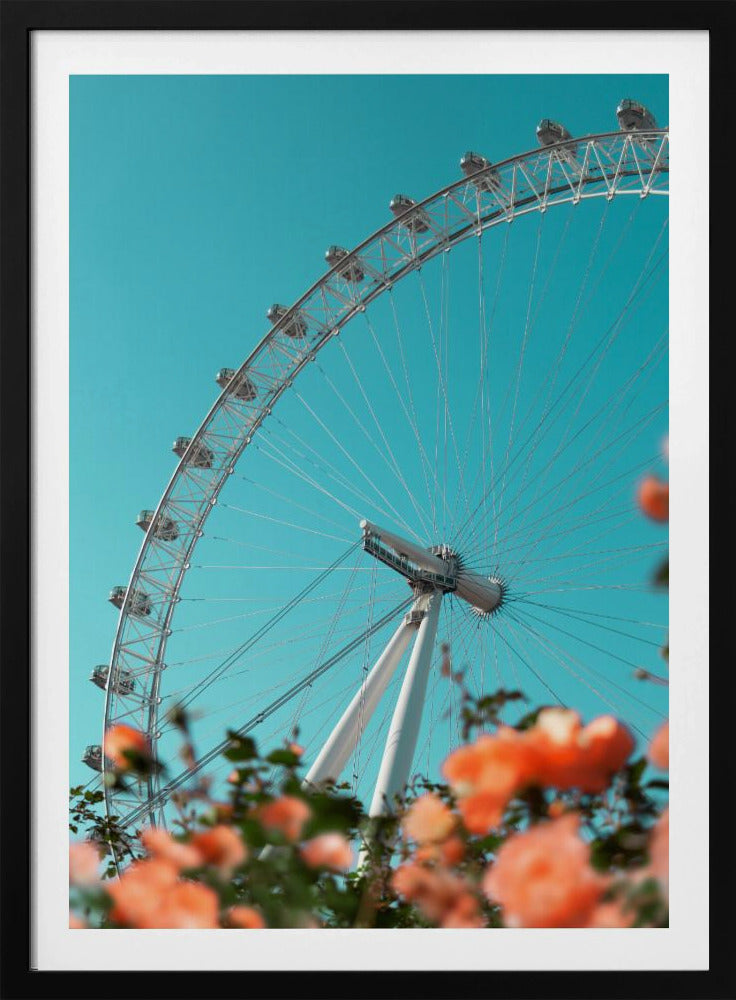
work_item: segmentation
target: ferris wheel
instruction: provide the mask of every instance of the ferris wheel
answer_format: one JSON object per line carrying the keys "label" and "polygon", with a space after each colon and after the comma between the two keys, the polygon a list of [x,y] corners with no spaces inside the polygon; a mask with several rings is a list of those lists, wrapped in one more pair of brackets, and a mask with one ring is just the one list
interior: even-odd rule
{"label": "ferris wheel", "polygon": [[[94,669],[91,680],[104,691],[104,729],[122,722],[145,731],[164,770],[126,788],[105,784],[106,812],[131,830],[148,823],[166,824],[171,796],[201,770],[224,782],[227,730],[255,735],[265,747],[297,734],[311,764],[305,781],[346,780],[376,816],[387,811],[413,774],[433,775],[461,737],[461,689],[480,695],[499,688],[524,690],[532,701],[617,713],[643,739],[666,713],[666,676],[657,654],[666,633],[667,599],[650,584],[649,568],[664,552],[667,540],[638,514],[633,494],[637,477],[658,467],[667,418],[667,224],[668,134],[642,105],[627,99],[617,107],[618,131],[575,137],[551,119],[538,124],[536,148],[493,164],[477,152],[462,155],[458,179],[422,201],[396,194],[387,223],[350,251],[334,245],[325,252],[327,270],[294,304],[268,308],[269,329],[243,362],[216,372],[219,394],[195,431],[173,442],[178,463],[157,505],[137,515],[144,538],[127,584],[112,588],[109,599],[120,612],[110,662]],[[180,764],[177,732],[167,713],[176,705],[189,712],[197,755],[195,767]],[[100,745],[91,745],[82,759],[103,777],[108,766]]]}

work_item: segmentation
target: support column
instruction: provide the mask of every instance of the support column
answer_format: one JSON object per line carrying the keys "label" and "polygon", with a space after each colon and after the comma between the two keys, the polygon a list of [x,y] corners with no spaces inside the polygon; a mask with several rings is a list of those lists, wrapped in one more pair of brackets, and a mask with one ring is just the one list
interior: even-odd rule
{"label": "support column", "polygon": [[402,792],[409,778],[419,732],[433,650],[435,645],[442,595],[441,591],[434,591],[430,594],[426,608],[426,614],[420,625],[391,723],[369,814],[372,817],[381,816],[392,809],[395,796]]}
{"label": "support column", "polygon": [[330,735],[304,779],[304,785],[313,785],[330,778],[337,780],[351,754],[356,748],[361,726],[367,723],[393,676],[398,665],[412,638],[416,633],[416,626],[403,621],[372,668],[365,682],[357,692]]}

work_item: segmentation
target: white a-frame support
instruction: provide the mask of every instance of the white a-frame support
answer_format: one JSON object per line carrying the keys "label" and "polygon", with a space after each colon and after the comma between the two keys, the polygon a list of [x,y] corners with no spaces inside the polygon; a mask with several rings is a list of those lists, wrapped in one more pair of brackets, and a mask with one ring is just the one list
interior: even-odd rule
{"label": "white a-frame support", "polygon": [[328,779],[336,780],[359,742],[360,735],[391,680],[402,657],[416,631],[416,625],[403,620],[337,724],[304,779],[304,785],[315,785]]}
{"label": "white a-frame support", "polygon": [[441,591],[435,590],[424,596],[425,614],[420,626],[391,722],[372,802],[369,813],[371,817],[380,816],[392,810],[395,796],[402,793],[409,778],[419,732],[433,650],[437,631],[442,595]]}
{"label": "white a-frame support", "polygon": [[356,747],[363,731],[391,680],[412,638],[416,638],[391,722],[369,816],[381,815],[392,807],[394,797],[403,790],[408,780],[417,742],[431,661],[437,630],[442,593],[436,589],[418,595],[409,614],[405,617],[336,725],[304,779],[304,786],[313,786],[330,779],[336,780]]}

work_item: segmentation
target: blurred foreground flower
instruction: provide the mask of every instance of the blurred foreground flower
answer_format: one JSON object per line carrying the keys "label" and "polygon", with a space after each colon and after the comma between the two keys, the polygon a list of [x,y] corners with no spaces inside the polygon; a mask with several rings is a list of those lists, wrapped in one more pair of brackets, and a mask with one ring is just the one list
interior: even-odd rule
{"label": "blurred foreground flower", "polygon": [[119,770],[141,769],[141,765],[149,763],[151,758],[150,746],[144,733],[124,724],[118,724],[107,730],[104,737],[104,754],[114,765]]}
{"label": "blurred foreground flower", "polygon": [[257,808],[255,815],[265,829],[282,834],[289,841],[293,842],[298,840],[304,826],[311,814],[310,808],[303,799],[289,795],[285,795],[273,801]]}
{"label": "blurred foreground flower", "polygon": [[95,885],[99,879],[100,855],[96,846],[88,841],[69,844],[69,878],[70,884],[80,887],[87,887]]}
{"label": "blurred foreground flower", "polygon": [[648,753],[649,759],[654,766],[662,770],[668,770],[669,766],[669,723],[665,722],[656,732],[650,744]]}
{"label": "blurred foreground flower", "polygon": [[322,867],[335,871],[344,871],[350,869],[354,862],[354,854],[349,842],[342,835],[335,833],[326,833],[305,842],[300,849],[301,856],[308,866],[314,868]]}
{"label": "blurred foreground flower", "polygon": [[649,476],[639,485],[638,498],[640,509],[651,519],[658,522],[667,522],[669,517],[669,484],[653,476]]}
{"label": "blurred foreground flower", "polygon": [[502,846],[494,863],[490,866],[484,879],[484,889],[491,900],[501,905],[506,925],[512,927],[583,927],[588,922],[595,906],[611,880],[598,874],[590,867],[590,847],[579,837],[579,818],[572,813],[514,835]]}

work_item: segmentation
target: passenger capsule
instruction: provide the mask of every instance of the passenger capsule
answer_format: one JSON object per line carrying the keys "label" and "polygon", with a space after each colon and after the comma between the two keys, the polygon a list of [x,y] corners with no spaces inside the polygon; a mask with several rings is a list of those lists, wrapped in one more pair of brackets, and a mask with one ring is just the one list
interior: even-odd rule
{"label": "passenger capsule", "polygon": [[398,193],[389,203],[389,208],[393,215],[405,225],[407,229],[416,232],[427,232],[430,227],[429,217],[424,209],[415,207],[417,203],[414,199]]}
{"label": "passenger capsule", "polygon": [[629,98],[625,98],[619,104],[616,110],[619,127],[622,131],[647,131],[656,129],[657,125],[654,117],[650,111],[642,104]]}
{"label": "passenger capsule", "polygon": [[[188,456],[188,464],[198,468],[202,468],[207,469],[211,468],[214,462],[214,454],[208,447],[201,443],[199,443]],[[192,439],[188,437],[178,437],[171,448],[180,458],[183,458],[188,449]]]}
{"label": "passenger capsule", "polygon": [[220,388],[225,389],[227,388],[238,398],[249,402],[254,400],[257,395],[257,390],[253,381],[245,374],[240,375],[235,382],[236,371],[229,368],[222,368],[217,373],[215,379]]}
{"label": "passenger capsule", "polygon": [[[131,595],[131,599],[128,606],[129,613],[138,617],[145,617],[151,614],[152,608],[152,604],[149,595],[142,591],[134,590]],[[128,587],[123,586],[116,586],[111,590],[108,600],[117,608],[121,610],[125,601]]]}
{"label": "passenger capsule", "polygon": [[[118,694],[125,695],[131,694],[135,688],[135,681],[132,672],[128,670],[118,670],[115,680],[111,683],[111,690]],[[107,690],[110,671],[108,664],[102,664],[94,667],[89,679],[102,690]]]}
{"label": "passenger capsule", "polygon": [[[153,536],[166,541],[173,541],[179,536],[178,524],[172,519],[166,515],[160,514],[153,531]],[[149,510],[141,510],[136,519],[136,523],[143,531],[147,532],[155,516],[155,511]]]}
{"label": "passenger capsule", "polygon": [[[479,191],[498,191],[503,187],[497,169],[492,167],[491,161],[480,154],[468,150],[461,158],[460,167],[463,173]],[[481,176],[477,176],[481,171],[485,171]]]}
{"label": "passenger capsule", "polygon": [[89,745],[85,750],[81,759],[86,765],[97,772],[101,772],[103,768],[103,760],[102,747],[99,745]]}
{"label": "passenger capsule", "polygon": [[570,132],[560,123],[547,119],[542,119],[536,128],[536,134],[539,144],[544,147],[568,140],[572,139]]}
{"label": "passenger capsule", "polygon": [[[344,267],[338,269],[338,272],[344,280],[353,283],[359,283],[364,280],[365,274],[358,260],[355,257],[346,263]],[[331,268],[335,268],[344,260],[349,256],[349,252],[345,249],[335,245],[329,247],[325,254],[325,260]]]}
{"label": "passenger capsule", "polygon": [[[303,338],[307,332],[307,324],[298,310],[282,328],[282,331],[288,336],[294,338]],[[268,320],[274,325],[278,323],[288,313],[288,307],[275,303],[267,311],[266,315]]]}

